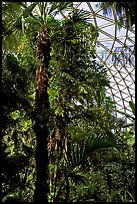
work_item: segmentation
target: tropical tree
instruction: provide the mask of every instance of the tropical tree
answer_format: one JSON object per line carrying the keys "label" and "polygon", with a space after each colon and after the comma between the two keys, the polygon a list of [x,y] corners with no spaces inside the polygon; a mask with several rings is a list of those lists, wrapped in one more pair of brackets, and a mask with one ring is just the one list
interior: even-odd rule
{"label": "tropical tree", "polygon": [[[36,158],[37,178],[36,182],[35,201],[42,202],[47,202],[47,195],[49,191],[47,182],[48,180],[48,161],[47,140],[49,132],[48,128],[49,114],[50,105],[49,107],[49,100],[47,90],[49,78],[50,78],[48,69],[50,57],[50,41],[49,30],[48,17],[55,9],[59,8],[59,10],[63,10],[72,3],[68,2],[62,3],[51,3],[49,8],[47,2],[37,2],[33,3],[33,2],[29,4],[20,2],[19,3],[15,2],[16,3],[3,3],[3,25],[8,22],[5,27],[4,31],[6,30],[6,34],[4,33],[4,37],[6,36],[6,38],[18,31],[26,32],[25,28],[25,23],[27,23],[26,27],[32,25],[30,26],[36,25],[38,34],[38,37],[36,43],[37,48],[36,52],[39,63],[39,68],[37,68],[36,73],[37,88],[36,93],[35,127],[34,127],[36,134],[37,145],[36,150]],[[18,17],[16,11],[14,10],[17,6],[20,14]],[[12,8],[8,15],[9,8]],[[15,13],[12,15],[12,11]],[[35,12],[33,11],[35,7]],[[9,29],[8,27],[9,24]]]}
{"label": "tropical tree", "polygon": [[[51,126],[51,130],[49,146],[50,151],[51,185],[50,191],[51,193],[51,201],[67,201],[69,196],[69,181],[70,177],[76,180],[82,178],[73,172],[82,163],[75,163],[81,156],[78,152],[81,148],[83,151],[85,143],[80,148],[80,145],[73,155],[74,149],[70,145],[71,143],[77,146],[76,140],[80,141],[82,137],[89,138],[88,145],[91,146],[90,153],[95,149],[91,144],[95,139],[97,146],[95,145],[97,149],[104,148],[109,144],[111,147],[112,143],[108,141],[114,137],[111,131],[113,126],[113,117],[109,112],[112,108],[105,97],[105,86],[108,86],[109,82],[107,78],[106,70],[93,60],[95,53],[95,44],[98,33],[94,26],[86,21],[89,18],[88,13],[78,10],[74,10],[69,16],[67,20],[62,20],[60,26],[55,25],[51,31],[51,40],[53,40],[50,65],[50,71],[52,76],[50,80],[50,85],[48,89],[49,96],[52,111],[53,111],[51,118],[53,125]],[[72,158],[75,159],[71,162],[76,164],[72,167],[69,155],[67,158],[67,164],[71,164],[67,169],[63,164],[66,154],[73,154]],[[107,126],[108,123],[112,125]],[[108,143],[106,146],[106,139]],[[79,160],[83,163],[82,159]],[[66,188],[67,190],[66,194],[65,194]],[[99,138],[96,137],[97,134]],[[84,158],[86,161],[86,156]]]}

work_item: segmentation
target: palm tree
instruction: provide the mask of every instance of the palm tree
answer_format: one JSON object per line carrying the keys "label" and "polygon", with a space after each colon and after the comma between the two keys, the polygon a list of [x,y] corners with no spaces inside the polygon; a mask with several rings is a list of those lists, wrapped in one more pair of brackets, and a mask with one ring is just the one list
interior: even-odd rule
{"label": "palm tree", "polygon": [[[36,52],[39,65],[36,71],[36,83],[37,81],[35,112],[35,123],[34,127],[36,135],[36,143],[37,141],[36,150],[36,168],[37,172],[36,175],[37,179],[36,180],[36,186],[34,198],[34,202],[47,202],[48,200],[49,187],[48,182],[48,154],[47,145],[49,133],[48,123],[49,121],[50,110],[49,97],[47,91],[50,76],[49,71],[50,52],[51,46],[51,40],[49,32],[50,26],[50,22],[47,18],[52,14],[56,14],[56,9],[61,10],[65,9],[73,3],[66,2],[56,3],[58,2],[51,3],[49,8],[47,2],[40,2],[32,3],[28,4],[20,2],[19,3],[15,2],[16,3],[8,3],[13,9],[15,5],[21,9],[19,10],[18,23],[17,23],[15,18],[16,14],[12,16],[8,18],[8,26],[4,26],[5,30],[10,32],[4,34],[4,38],[6,35],[6,40],[8,40],[9,35],[16,35],[16,31],[20,30],[22,34],[26,32],[27,26],[34,26],[38,32],[38,36],[36,42],[36,48],[37,46]],[[77,163],[70,168],[68,167],[77,160],[82,156],[89,153],[89,151],[94,150],[93,145],[91,149],[90,144],[94,141],[89,141],[88,145],[90,145],[85,147],[90,149],[84,154],[81,150],[85,149],[83,146],[77,146],[76,152],[73,156],[74,162],[70,160],[72,156],[67,156],[67,159],[70,164],[66,163],[69,170],[73,171],[73,167],[77,166]],[[66,183],[67,181],[67,187],[69,187],[68,178],[72,175],[70,171],[67,176],[65,173]],[[5,9],[4,14],[10,8],[5,7],[6,3],[4,6]],[[99,140],[98,139],[94,145],[101,144]],[[65,200],[68,200],[69,189]],[[96,149],[100,148],[105,146],[97,146]],[[55,199],[58,200],[58,194]],[[72,147],[72,155],[74,151]],[[10,18],[12,22],[10,25]],[[14,9],[12,11],[14,14]],[[75,156],[77,152],[77,156]],[[82,159],[80,162],[84,160]]]}
{"label": "palm tree", "polygon": [[[60,3],[56,2],[52,3],[44,2],[31,2],[27,3],[21,2],[15,2],[11,3],[3,3],[3,30],[5,31],[3,35],[3,40],[8,41],[8,37],[14,36],[14,40],[18,40],[15,37],[18,31],[21,31],[21,35],[25,33],[25,29],[27,25],[31,26],[36,25],[38,33],[38,37],[36,43],[37,51],[36,49],[37,57],[39,62],[39,66],[36,71],[36,80],[37,84],[36,95],[36,101],[35,108],[36,106],[35,117],[35,124],[34,128],[36,135],[36,143],[37,141],[36,150],[36,171],[37,169],[36,178],[36,186],[34,198],[34,201],[39,202],[47,202],[48,200],[49,187],[48,186],[48,158],[47,141],[49,133],[48,126],[50,105],[49,103],[49,99],[47,91],[49,80],[49,71],[48,71],[50,56],[50,48],[51,44],[50,40],[48,18],[52,13],[55,15],[59,9],[59,11],[65,10],[67,7],[73,4],[70,2],[62,2]],[[7,23],[7,26],[4,24]]]}

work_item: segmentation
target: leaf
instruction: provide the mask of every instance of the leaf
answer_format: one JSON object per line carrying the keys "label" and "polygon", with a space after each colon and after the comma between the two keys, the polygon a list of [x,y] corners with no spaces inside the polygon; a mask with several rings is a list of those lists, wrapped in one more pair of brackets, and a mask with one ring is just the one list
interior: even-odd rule
{"label": "leaf", "polygon": [[135,105],[133,101],[129,101],[129,104],[133,114],[135,115]]}
{"label": "leaf", "polygon": [[81,165],[84,160],[88,155],[94,151],[105,148],[114,147],[116,147],[116,144],[113,142],[104,137],[104,135],[102,135],[96,136],[94,133],[91,137],[91,135],[86,139],[85,140],[83,136],[83,140],[79,142],[77,142],[71,145],[70,149],[67,153],[66,151],[66,155],[65,159],[67,164],[67,168],[71,169],[73,171],[77,166]]}
{"label": "leaf", "polygon": [[83,172],[72,172],[70,176],[69,174],[71,180],[73,181],[71,182],[75,182],[76,186],[78,184],[79,185],[85,183],[86,183],[87,179],[85,175],[83,174],[81,173]]}
{"label": "leaf", "polygon": [[92,140],[90,144],[87,148],[88,150],[86,154],[85,155],[85,156],[91,152],[96,150],[105,148],[114,147],[115,146],[114,142],[109,141],[105,141],[102,139],[95,139],[93,142]]}
{"label": "leaf", "polygon": [[14,120],[18,119],[20,116],[20,111],[18,110],[11,113],[11,118]]}
{"label": "leaf", "polygon": [[61,11],[66,10],[68,8],[73,6],[73,3],[71,2],[61,2],[59,3],[58,4],[58,10]]}
{"label": "leaf", "polygon": [[58,2],[52,2],[54,3],[50,3],[52,4],[50,10],[49,9],[49,14],[50,14],[57,9],[58,5],[57,6]]}
{"label": "leaf", "polygon": [[50,13],[52,13],[54,15],[58,14],[60,11],[62,12],[67,10],[71,7],[73,6],[73,2],[61,2],[57,3],[59,2],[53,2],[55,3],[51,6]]}
{"label": "leaf", "polygon": [[33,3],[23,11],[23,17],[26,18],[30,15],[33,13],[31,13],[34,8],[38,3],[39,2],[34,2],[36,3]]}

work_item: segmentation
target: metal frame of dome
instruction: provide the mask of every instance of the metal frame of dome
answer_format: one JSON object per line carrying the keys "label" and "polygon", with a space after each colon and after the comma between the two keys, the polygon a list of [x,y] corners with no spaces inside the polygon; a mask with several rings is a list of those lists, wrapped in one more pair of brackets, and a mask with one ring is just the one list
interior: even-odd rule
{"label": "metal frame of dome", "polygon": [[[100,62],[107,68],[110,81],[111,88],[106,93],[111,96],[117,105],[117,109],[125,112],[132,115],[128,102],[132,100],[135,102],[135,26],[129,29],[123,25],[120,30],[117,23],[117,16],[114,8],[112,8],[112,16],[107,16],[103,15],[102,9],[96,7],[97,2],[73,2],[73,8],[86,10],[90,12],[91,16],[92,23],[97,27],[99,32],[99,36],[97,40],[97,45],[96,60]],[[63,18],[67,16],[67,13],[59,12],[62,17]],[[116,113],[117,117],[121,117],[122,116]]]}

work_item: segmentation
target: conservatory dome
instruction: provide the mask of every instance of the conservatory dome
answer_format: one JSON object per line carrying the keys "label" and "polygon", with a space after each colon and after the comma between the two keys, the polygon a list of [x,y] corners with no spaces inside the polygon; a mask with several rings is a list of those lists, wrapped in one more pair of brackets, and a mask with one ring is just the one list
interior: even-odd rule
{"label": "conservatory dome", "polygon": [[[99,36],[97,40],[96,57],[96,61],[104,65],[107,69],[110,82],[110,89],[107,90],[107,94],[112,97],[112,98],[116,103],[117,110],[125,112],[131,115],[132,113],[129,105],[129,101],[135,102],[135,46],[134,48],[135,42],[135,28],[134,24],[129,30],[126,26],[119,27],[117,23],[118,18],[114,9],[112,7],[112,11],[111,15],[104,15],[103,11],[101,7],[97,6],[98,2],[73,2],[73,7],[77,9],[82,9],[90,12],[91,22],[97,27],[99,32]],[[69,12],[60,12],[56,17],[57,19],[61,19],[66,17]],[[117,117],[122,117],[121,113],[117,113]]]}

